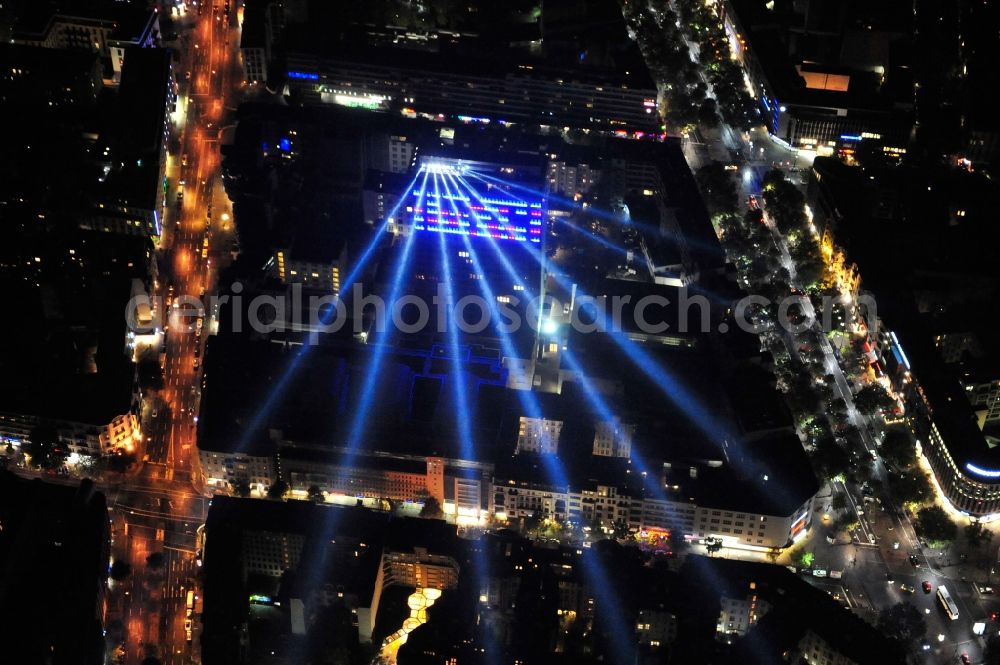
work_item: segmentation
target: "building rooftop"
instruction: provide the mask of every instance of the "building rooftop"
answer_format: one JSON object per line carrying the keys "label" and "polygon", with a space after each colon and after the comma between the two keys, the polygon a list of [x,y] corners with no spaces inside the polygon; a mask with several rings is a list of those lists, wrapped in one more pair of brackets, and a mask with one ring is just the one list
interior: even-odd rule
{"label": "building rooftop", "polygon": [[[126,325],[123,314],[130,288],[128,280],[122,279],[116,284],[103,284],[107,289],[100,294],[68,292],[51,283],[44,288],[12,284],[5,291],[22,314],[22,326],[7,326],[0,335],[0,343],[5,350],[0,356],[0,372],[13,379],[0,384],[0,410],[5,412],[81,423],[101,427],[108,425],[114,417],[128,413],[132,410],[135,382],[135,368],[126,352]],[[74,311],[74,304],[89,303],[83,312]]]}
{"label": "building rooftop", "polygon": [[755,665],[770,665],[785,662],[789,653],[796,650],[808,631],[817,635],[846,659],[859,665],[893,664],[906,662],[904,652],[881,632],[833,599],[827,592],[812,585],[782,566],[706,557],[699,557],[685,566],[693,573],[710,576],[715,583],[708,587],[721,596],[733,598],[744,598],[752,593],[772,606],[737,646],[735,656]]}
{"label": "building rooftop", "polygon": [[244,5],[243,20],[241,28],[241,35],[240,48],[265,48],[266,42],[266,11],[269,0],[245,0]]}
{"label": "building rooftop", "polygon": [[[976,414],[961,384],[955,367],[948,366],[933,342],[933,337],[911,301],[897,302],[893,299],[891,309],[881,305],[879,315],[896,335],[905,358],[922,390],[922,395],[929,406],[933,420],[954,461],[965,474],[970,463],[983,469],[992,470],[1000,468],[1000,449],[991,445],[980,428]],[[898,356],[898,361],[901,365],[905,360]]]}
{"label": "building rooftop", "polygon": [[[256,450],[267,455],[275,449],[269,438],[294,442],[323,444],[337,448],[345,445],[374,348],[369,345],[337,343],[311,348],[308,362],[302,363],[289,383],[282,385],[279,379],[295,355],[276,344],[233,338],[211,338],[205,357],[206,382],[199,421],[199,448],[213,451]],[[372,404],[380,404],[378,415],[373,412],[366,425],[359,453],[376,451],[459,457],[457,411],[449,381],[454,381],[453,364],[447,357],[429,349],[391,349],[384,358],[381,375]],[[487,387],[505,385],[507,372],[498,366],[496,359],[480,359],[469,355],[463,372],[469,408],[472,412],[476,454],[488,460],[498,437],[499,417],[490,414],[505,407]],[[265,418],[256,417],[277,384],[283,387]],[[314,390],[317,385],[329,386],[325,391]],[[247,432],[252,425],[258,426],[255,432]]]}
{"label": "building rooftop", "polygon": [[[425,552],[437,556],[458,556],[459,544],[455,527],[442,521],[390,516],[386,513],[359,508],[315,504],[307,501],[271,501],[215,496],[212,501],[205,527],[204,573],[203,656],[206,663],[226,663],[237,648],[238,636],[234,628],[252,607],[247,602],[248,596],[271,588],[281,603],[281,613],[256,626],[251,621],[251,631],[259,631],[251,640],[268,640],[288,651],[294,648],[296,636],[290,635],[289,598],[303,598],[310,610],[318,609],[316,594],[323,591],[355,597],[359,607],[373,607],[378,598],[377,585],[382,582],[380,564],[385,554]],[[301,537],[301,555],[296,566],[290,568],[278,579],[246,574],[248,540],[263,532]]]}
{"label": "building rooftop", "polygon": [[806,4],[788,3],[771,4],[763,0],[734,0],[731,4],[750,50],[762,69],[771,88],[766,94],[782,105],[840,109],[887,114],[912,105],[913,81],[909,66],[908,41],[912,32],[913,10],[897,0],[870,7],[857,2],[841,3],[815,0]]}
{"label": "building rooftop", "polygon": [[102,200],[145,210],[156,210],[162,184],[159,180],[161,154],[165,138],[165,125],[172,84],[170,50],[134,46],[127,48],[116,105],[116,117],[113,134],[109,139],[112,167],[101,190]]}
{"label": "building rooftop", "polygon": [[28,9],[20,15],[14,34],[15,39],[30,40],[44,39],[50,29],[53,22],[62,17],[77,22],[89,22],[114,25],[109,38],[126,43],[137,43],[148,33],[156,21],[157,15],[155,11],[145,9],[134,4],[118,2],[111,0],[61,0],[60,2],[50,1],[26,3]]}
{"label": "building rooftop", "polygon": [[819,491],[819,484],[800,442],[794,433],[770,435],[760,439],[731,445],[729,458],[720,466],[711,465],[697,465],[697,478],[691,478],[689,465],[675,465],[667,474],[666,485],[678,489],[671,489],[669,494],[679,500],[691,500],[696,504],[715,508],[768,515],[790,515]]}
{"label": "building rooftop", "polygon": [[91,481],[85,480],[77,487],[20,478],[0,469],[0,572],[0,596],[8,606],[17,605],[17,611],[6,613],[0,633],[5,639],[5,658],[24,663],[50,662],[85,665],[100,661],[104,653],[102,616],[103,598],[110,554],[108,514],[104,495],[95,491]]}
{"label": "building rooftop", "polygon": [[[556,77],[624,85],[633,89],[654,89],[653,84],[637,46],[626,37],[624,21],[616,3],[605,0],[571,0],[544,7],[538,19],[510,4],[499,8],[488,3],[472,3],[464,26],[439,33],[434,25],[409,31],[373,30],[372,25],[393,25],[400,19],[364,17],[356,7],[335,3],[310,3],[306,20],[287,24],[284,37],[286,43],[295,45],[295,51],[290,53],[290,62],[305,55],[356,62],[397,66],[407,70],[503,77],[509,74],[543,78]],[[521,46],[539,40],[541,35],[543,58]],[[338,38],[331,39],[318,26],[339,26]]]}
{"label": "building rooftop", "polygon": [[745,436],[752,436],[756,433],[780,430],[792,431],[794,425],[791,413],[786,405],[784,397],[776,388],[775,377],[773,373],[757,365],[744,363],[737,366],[734,373],[726,379],[727,394],[740,430]]}

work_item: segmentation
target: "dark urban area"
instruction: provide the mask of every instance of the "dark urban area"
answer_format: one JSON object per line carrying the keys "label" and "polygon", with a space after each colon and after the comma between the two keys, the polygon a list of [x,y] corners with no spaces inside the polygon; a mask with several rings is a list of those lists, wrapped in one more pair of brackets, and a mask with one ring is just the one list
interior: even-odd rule
{"label": "dark urban area", "polygon": [[1000,118],[988,96],[1000,86],[1000,4],[983,0],[0,0],[0,104],[7,136],[0,154],[0,288],[7,316],[0,330],[0,664],[31,665],[1000,665],[1000,333],[1000,215],[990,207],[999,201]]}

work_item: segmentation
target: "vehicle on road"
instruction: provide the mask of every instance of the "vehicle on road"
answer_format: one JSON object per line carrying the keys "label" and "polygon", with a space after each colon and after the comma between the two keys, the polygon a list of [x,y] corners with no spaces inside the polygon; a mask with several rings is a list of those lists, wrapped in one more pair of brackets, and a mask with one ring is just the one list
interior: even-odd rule
{"label": "vehicle on road", "polygon": [[963,652],[960,657],[963,664],[964,665],[971,665],[971,659],[968,653],[967,652]]}
{"label": "vehicle on road", "polygon": [[924,593],[930,594],[932,590],[932,585],[928,580],[927,582],[926,580],[922,582],[922,588],[924,592]]}
{"label": "vehicle on road", "polygon": [[920,567],[920,563],[918,557],[915,555],[910,555],[908,558],[910,563],[913,567],[918,568]]}
{"label": "vehicle on road", "polygon": [[904,593],[911,594],[915,593],[915,588],[911,585],[904,584],[900,584],[900,588]]}
{"label": "vehicle on road", "polygon": [[894,583],[894,577],[892,573],[887,571],[886,575],[886,579],[887,583],[892,584]]}
{"label": "vehicle on road", "polygon": [[938,586],[937,597],[942,607],[949,618],[953,621],[957,620],[959,617],[959,611],[955,603],[947,589],[944,585]]}

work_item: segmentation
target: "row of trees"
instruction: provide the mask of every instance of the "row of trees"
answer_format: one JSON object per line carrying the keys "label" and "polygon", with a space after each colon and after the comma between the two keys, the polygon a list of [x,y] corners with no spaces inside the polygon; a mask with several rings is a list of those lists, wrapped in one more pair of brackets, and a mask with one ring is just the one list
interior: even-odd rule
{"label": "row of trees", "polygon": [[779,233],[787,239],[790,256],[794,264],[798,281],[808,290],[819,292],[827,290],[831,283],[821,252],[818,240],[807,228],[804,197],[799,188],[789,181],[781,170],[772,170],[766,174],[762,184],[764,207]]}
{"label": "row of trees", "polygon": [[763,118],[757,104],[749,95],[745,86],[743,72],[738,62],[734,58],[722,22],[712,6],[702,0],[674,0],[682,28],[688,40],[698,45],[698,61],[711,86],[719,112],[726,123],[739,130],[746,130],[763,123]]}
{"label": "row of trees", "polygon": [[[747,285],[755,292],[771,301],[771,305],[754,305],[749,313],[753,321],[767,330],[761,337],[774,358],[779,388],[785,393],[787,402],[798,423],[810,437],[813,451],[812,462],[818,475],[826,479],[847,475],[851,466],[850,454],[835,441],[831,427],[822,413],[831,413],[835,419],[842,412],[846,423],[846,408],[835,402],[831,375],[821,382],[792,360],[783,337],[777,327],[779,303],[788,297],[791,291],[789,271],[782,265],[780,247],[759,210],[749,210],[742,217],[737,214],[738,198],[732,177],[719,163],[713,163],[699,169],[695,175],[721,239],[729,256]],[[816,362],[822,361],[821,341],[813,331],[807,330],[801,336],[805,342],[799,355],[816,354]],[[787,208],[794,206],[794,198],[778,194],[771,203]],[[789,320],[805,318],[798,304],[788,308]],[[785,182],[780,172],[768,173],[767,182]]]}
{"label": "row of trees", "polygon": [[737,213],[739,205],[739,198],[737,185],[730,171],[727,171],[721,162],[712,161],[696,170],[694,174],[696,182],[708,209],[714,218],[722,215],[733,218]]}
{"label": "row of trees", "polygon": [[[678,131],[684,131],[698,124],[710,128],[719,127],[721,119],[734,128],[744,130],[760,125],[763,120],[759,107],[747,92],[741,67],[733,57],[722,23],[713,10],[700,0],[652,0],[647,6],[640,2],[627,4],[624,12],[636,36],[652,74],[663,86],[665,94],[665,114],[667,122]],[[696,46],[696,60],[688,43]]]}
{"label": "row of trees", "polygon": [[665,6],[658,21],[646,10],[642,2],[626,5],[626,16],[654,79],[662,85],[665,97],[665,121],[677,131],[686,131],[700,122],[710,126],[717,126],[719,122],[715,101],[707,98],[707,88],[697,64],[693,59],[678,24],[678,16]]}
{"label": "row of trees", "polygon": [[[786,340],[777,327],[779,304],[787,299],[792,290],[789,272],[783,265],[781,246],[759,210],[750,210],[742,218],[735,213],[738,203],[732,178],[719,164],[700,168],[696,176],[725,247],[749,287],[770,300],[772,304],[758,307],[751,313],[756,323],[772,330],[763,334],[763,341],[774,357],[778,382],[800,427],[810,438],[811,459],[817,475],[824,479],[849,478],[860,483],[871,480],[871,468],[860,442],[852,446],[838,443],[834,431],[844,433],[850,430],[847,404],[835,394],[834,375],[825,373],[824,341],[816,330],[806,329],[796,336],[796,356],[806,367],[794,361],[786,347]],[[799,279],[809,287],[817,313],[822,311],[824,295],[831,298],[839,296],[825,281],[826,268],[816,239],[807,231],[803,195],[779,170],[768,172],[764,180],[764,206],[780,233],[791,240],[789,253]],[[879,385],[863,391],[859,408],[868,414],[892,401]],[[800,303],[785,304],[788,323],[800,325],[807,319]],[[846,328],[847,314],[841,313],[840,324]]]}

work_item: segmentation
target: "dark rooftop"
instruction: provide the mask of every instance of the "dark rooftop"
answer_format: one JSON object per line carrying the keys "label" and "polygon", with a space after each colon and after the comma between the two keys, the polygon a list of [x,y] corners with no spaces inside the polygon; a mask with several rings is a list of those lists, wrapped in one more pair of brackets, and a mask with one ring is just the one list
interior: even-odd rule
{"label": "dark rooftop", "polygon": [[773,665],[786,662],[788,653],[796,649],[808,630],[812,631],[848,660],[859,665],[900,665],[906,661],[903,651],[874,627],[837,602],[825,591],[813,586],[782,566],[698,556],[697,567],[693,561],[690,569],[710,576],[716,581],[715,590],[726,597],[741,598],[753,594],[771,604],[771,608],[737,647],[737,659],[755,665]]}
{"label": "dark rooftop", "polygon": [[159,181],[159,166],[163,141],[170,81],[170,50],[136,47],[127,48],[118,95],[114,135],[109,142],[115,166],[111,171],[104,186],[104,194],[109,200],[142,209],[154,210],[161,185]]}
{"label": "dark rooftop", "polygon": [[[0,354],[0,374],[19,379],[0,383],[0,409],[8,412],[100,426],[107,426],[114,417],[128,413],[132,408],[135,368],[125,349],[126,325],[123,314],[129,291],[128,280],[120,280],[100,292],[68,293],[51,283],[41,288],[13,285],[4,290],[23,314],[22,325],[5,327],[0,339],[4,352]],[[79,298],[89,305],[78,319],[75,309]],[[61,321],[56,316],[46,321],[46,314],[67,317]]]}
{"label": "dark rooftop", "polygon": [[[335,447],[344,446],[374,347],[366,345],[336,343],[312,348],[307,362],[302,364],[262,422],[255,418],[296,352],[286,352],[277,344],[234,338],[211,338],[205,359],[206,382],[199,421],[199,448],[227,452],[241,447],[267,454],[274,450],[268,439],[268,430],[280,432],[283,440],[305,443],[322,443]],[[381,405],[379,415],[369,419],[362,450],[459,457],[454,391],[447,386],[454,379],[453,364],[431,350],[393,349],[385,356],[373,403]],[[473,422],[477,453],[488,459],[498,436],[499,418],[487,414],[505,408],[486,387],[505,385],[506,373],[493,358],[485,360],[469,356],[463,373],[470,410],[480,415]],[[261,426],[256,433],[247,433],[247,428],[256,421]]]}
{"label": "dark rooftop", "polygon": [[[425,34],[433,36],[417,45],[408,39],[394,40],[391,31],[376,32],[370,27],[384,22],[377,18],[370,22],[360,19],[359,9],[336,3],[310,3],[307,22],[289,23],[283,39],[297,49],[289,54],[291,60],[302,54],[369,64],[389,64],[405,69],[449,73],[468,73],[502,78],[514,72],[522,76],[560,77],[578,80],[605,81],[610,85],[620,83],[634,89],[654,87],[637,46],[626,37],[624,21],[616,3],[608,0],[564,0],[550,8],[546,3],[541,16],[545,31],[542,37],[544,58],[519,47],[518,41],[538,40],[539,29],[525,30],[527,19],[512,6],[497,6],[486,2],[464,15],[473,17],[474,25],[464,26],[459,36],[456,32],[438,35],[431,25]],[[340,33],[333,38],[319,26],[337,25]],[[519,65],[530,65],[534,70],[527,71]]]}
{"label": "dark rooftop", "polygon": [[94,491],[93,482],[86,480],[76,487],[23,479],[0,469],[0,602],[17,611],[5,611],[0,633],[4,641],[4,658],[10,662],[27,663],[49,662],[70,665],[90,665],[103,661],[104,643],[101,611],[108,566],[109,549],[108,514],[104,495]]}
{"label": "dark rooftop", "polygon": [[116,2],[112,0],[41,0],[43,1],[26,3],[28,9],[22,13],[16,26],[15,37],[23,39],[36,39],[45,34],[53,20],[61,16],[81,20],[115,24],[110,38],[128,43],[137,41],[144,36],[157,16],[156,12],[127,2]]}

